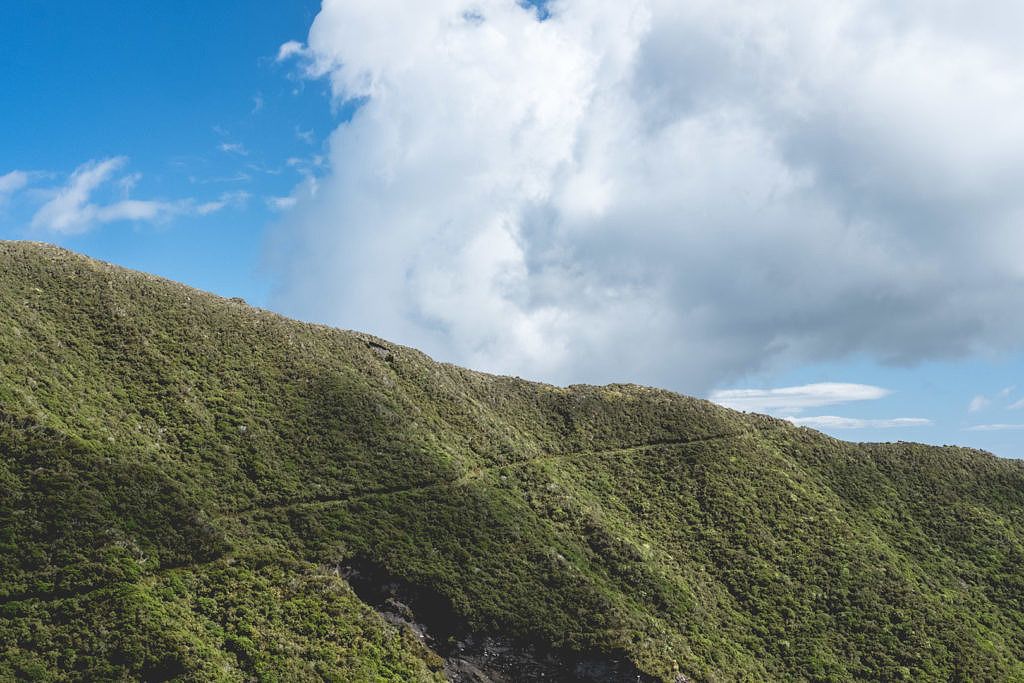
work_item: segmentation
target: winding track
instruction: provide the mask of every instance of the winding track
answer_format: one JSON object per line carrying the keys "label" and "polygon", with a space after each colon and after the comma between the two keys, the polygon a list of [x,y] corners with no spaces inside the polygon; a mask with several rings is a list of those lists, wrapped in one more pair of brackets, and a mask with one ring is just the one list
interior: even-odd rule
{"label": "winding track", "polygon": [[218,519],[262,511],[280,511],[306,506],[338,504],[370,498],[388,496],[441,488],[456,487],[478,478],[489,472],[495,472],[540,462],[562,460],[586,455],[599,456],[625,452],[644,450],[665,446],[683,446],[728,439],[750,434],[751,430],[738,430],[738,431],[697,438],[652,441],[641,444],[596,450],[582,450],[559,453],[551,453],[506,463],[478,467],[472,469],[453,480],[433,481],[406,487],[384,487],[355,492],[343,495],[332,495],[308,498],[300,501],[265,505],[255,505],[223,512],[214,518]]}
{"label": "winding track", "polygon": [[[734,438],[753,433],[750,428],[716,435],[695,438],[653,441],[634,445],[595,450],[583,450],[546,454],[512,462],[475,468],[453,480],[435,481],[407,487],[385,487],[355,492],[347,495],[316,497],[288,503],[265,505],[254,505],[227,511],[216,515],[214,520],[262,512],[274,512],[310,506],[327,506],[346,503],[370,498],[397,495],[434,489],[454,488],[489,473],[539,462],[561,460],[588,455],[599,456],[644,450],[666,446],[685,446]],[[135,581],[115,582],[85,587],[21,593],[0,598],[0,605],[32,600],[50,602],[83,596],[117,586],[130,586],[145,578],[158,576],[182,569],[203,567],[219,561],[223,555],[206,562],[200,562],[166,565],[144,575]]]}

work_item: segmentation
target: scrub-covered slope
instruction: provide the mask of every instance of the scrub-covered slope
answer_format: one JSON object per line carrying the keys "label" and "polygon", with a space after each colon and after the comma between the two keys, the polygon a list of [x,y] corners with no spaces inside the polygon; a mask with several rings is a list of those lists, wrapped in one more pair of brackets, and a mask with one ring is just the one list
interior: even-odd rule
{"label": "scrub-covered slope", "polygon": [[977,451],[906,444],[859,445],[659,390],[628,386],[560,388],[471,372],[362,334],[305,324],[43,245],[0,242],[0,679],[291,680],[517,680],[535,677],[623,680],[935,679],[980,680],[1024,678],[1024,467]]}

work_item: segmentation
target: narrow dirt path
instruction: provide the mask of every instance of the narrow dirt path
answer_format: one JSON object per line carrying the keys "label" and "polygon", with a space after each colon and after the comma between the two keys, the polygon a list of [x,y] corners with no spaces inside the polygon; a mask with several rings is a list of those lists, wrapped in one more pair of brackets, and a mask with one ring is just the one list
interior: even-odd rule
{"label": "narrow dirt path", "polygon": [[596,450],[582,450],[541,455],[512,462],[475,468],[452,480],[436,481],[405,487],[386,487],[355,492],[349,494],[317,497],[286,503],[266,505],[255,505],[221,513],[215,518],[221,518],[263,511],[273,512],[299,508],[305,506],[340,504],[371,498],[404,494],[434,489],[453,488],[479,478],[488,473],[524,466],[538,462],[562,460],[586,455],[599,456],[643,450],[666,446],[683,446],[728,439],[750,434],[749,429],[704,437],[686,439],[662,440],[627,446]]}
{"label": "narrow dirt path", "polygon": [[[583,450],[547,454],[512,462],[475,468],[452,480],[430,482],[410,487],[384,487],[366,490],[342,496],[327,496],[271,505],[255,505],[228,511],[215,515],[214,520],[262,512],[274,512],[319,505],[328,506],[347,503],[369,498],[399,495],[428,490],[458,487],[487,474],[540,462],[561,460],[588,455],[599,457],[612,454],[646,450],[659,447],[692,445],[734,438],[753,433],[749,430],[739,430],[734,432],[688,439],[662,440],[633,445],[596,450]],[[25,593],[0,598],[0,605],[27,600],[53,601],[78,597],[121,585],[131,586],[147,578],[156,577],[172,571],[202,567],[218,561],[219,557],[211,561],[162,567],[141,577],[137,581],[115,582],[97,586]]]}

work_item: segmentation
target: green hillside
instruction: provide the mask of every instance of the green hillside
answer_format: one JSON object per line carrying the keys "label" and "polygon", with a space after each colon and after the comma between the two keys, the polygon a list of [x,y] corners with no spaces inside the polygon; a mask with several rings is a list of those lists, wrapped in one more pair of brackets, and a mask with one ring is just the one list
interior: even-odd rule
{"label": "green hillside", "polygon": [[0,680],[301,681],[558,680],[1024,680],[1024,465],[975,450],[906,444],[854,445],[762,416],[743,414],[669,392],[627,385],[561,388],[464,370],[370,336],[296,322],[166,281],[39,244],[0,243]]}

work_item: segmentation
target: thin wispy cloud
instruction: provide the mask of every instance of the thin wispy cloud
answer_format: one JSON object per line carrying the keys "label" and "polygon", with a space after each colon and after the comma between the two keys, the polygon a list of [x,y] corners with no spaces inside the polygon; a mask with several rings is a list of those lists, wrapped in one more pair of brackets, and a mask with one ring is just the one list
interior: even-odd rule
{"label": "thin wispy cloud", "polygon": [[991,404],[991,399],[983,395],[975,395],[970,401],[967,409],[969,413],[981,412]]}
{"label": "thin wispy cloud", "polygon": [[994,424],[983,424],[971,426],[966,428],[966,431],[983,432],[1016,431],[1019,430],[1024,430],[1024,424],[1016,424],[996,423]]}
{"label": "thin wispy cloud", "polygon": [[290,40],[279,46],[276,58],[276,62],[282,62],[294,57],[304,54],[305,48],[302,43],[294,40]]}
{"label": "thin wispy cloud", "polygon": [[247,156],[249,153],[247,148],[242,143],[235,143],[223,142],[219,145],[219,149],[224,152],[234,154],[241,156]]}
{"label": "thin wispy cloud", "polygon": [[1022,398],[1008,406],[1008,409],[1013,410],[1024,409],[1024,398]]}
{"label": "thin wispy cloud", "polygon": [[230,206],[239,207],[245,205],[250,197],[250,193],[243,191],[223,193],[217,200],[201,203],[195,206],[195,213],[205,216],[219,211]]}
{"label": "thin wispy cloud", "polygon": [[239,172],[234,174],[225,176],[217,176],[206,178],[201,178],[193,176],[189,178],[190,182],[200,184],[238,183],[246,183],[252,180],[252,175],[244,172]]}
{"label": "thin wispy cloud", "polygon": [[316,177],[310,173],[304,173],[303,179],[293,190],[290,195],[282,196],[272,196],[266,198],[266,205],[271,209],[275,211],[286,211],[293,208],[302,200],[308,200],[316,197],[319,189],[319,183]]}
{"label": "thin wispy cloud", "polygon": [[13,170],[0,176],[0,205],[13,195],[27,186],[29,181],[29,173],[19,170]]}
{"label": "thin wispy cloud", "polygon": [[123,220],[140,221],[155,221],[174,213],[176,209],[174,204],[157,200],[124,199],[104,204],[92,202],[92,194],[112,177],[128,160],[122,156],[87,162],[74,170],[66,185],[53,191],[51,198],[36,211],[31,220],[32,228],[63,234],[75,234],[85,232],[97,225]]}
{"label": "thin wispy cloud", "polygon": [[135,172],[124,176],[116,181],[117,185],[120,189],[122,194],[126,197],[134,190],[142,178],[142,173]]}
{"label": "thin wispy cloud", "polygon": [[847,383],[815,383],[806,385],[766,389],[735,389],[714,391],[710,394],[709,400],[733,409],[754,412],[798,412],[807,409],[858,401],[877,400],[887,396],[892,392],[883,388],[870,385]]}
{"label": "thin wispy cloud", "polygon": [[[987,409],[995,403],[1006,401],[1016,390],[1016,385],[1009,385],[990,395],[978,394],[972,397],[968,404],[967,409],[967,413],[976,413]],[[1024,406],[1024,399],[1007,406],[1008,409],[1013,409],[1020,406]]]}
{"label": "thin wispy cloud", "polygon": [[[141,179],[141,174],[133,173],[116,177],[128,161],[127,157],[119,156],[84,163],[75,169],[63,186],[43,191],[47,199],[35,211],[30,222],[32,229],[67,235],[82,234],[100,225],[121,221],[148,222],[162,222],[181,214],[208,215],[230,206],[239,206],[245,203],[249,193],[242,192],[224,193],[214,201],[198,202],[191,197],[172,201],[151,199],[145,200],[128,197]],[[123,198],[104,201],[94,198],[106,186],[114,187]]]}
{"label": "thin wispy cloud", "polygon": [[282,196],[278,197],[268,197],[266,200],[268,207],[276,211],[283,211],[294,207],[298,201],[296,197],[292,196]]}
{"label": "thin wispy cloud", "polygon": [[851,430],[856,429],[887,429],[931,426],[933,422],[928,418],[909,417],[874,419],[864,419],[826,415],[824,416],[802,417],[786,417],[785,419],[796,425],[819,429]]}

